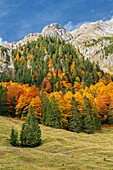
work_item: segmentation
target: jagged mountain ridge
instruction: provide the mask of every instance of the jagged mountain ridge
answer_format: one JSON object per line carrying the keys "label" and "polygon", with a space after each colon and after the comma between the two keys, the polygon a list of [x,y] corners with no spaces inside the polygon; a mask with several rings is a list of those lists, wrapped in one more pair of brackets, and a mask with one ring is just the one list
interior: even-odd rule
{"label": "jagged mountain ridge", "polygon": [[[105,71],[112,73],[113,73],[113,56],[112,54],[108,54],[107,58],[105,55],[105,47],[107,47],[113,44],[113,42],[108,38],[101,38],[104,37],[113,37],[113,20],[106,22],[99,21],[92,23],[86,23],[82,25],[79,29],[74,30],[70,32],[66,31],[60,24],[54,23],[51,24],[46,26],[47,27],[43,28],[42,33],[35,33],[33,34],[31,33],[24,37],[25,38],[17,42],[14,42],[3,45],[3,47],[10,49],[8,54],[11,55],[11,51],[13,49],[19,48],[21,46],[28,43],[29,42],[37,40],[39,37],[44,36],[49,36],[58,37],[66,42],[72,43],[76,48],[79,48],[80,53],[82,53],[83,54],[85,58],[89,58],[92,62],[94,61],[99,63],[100,67]],[[11,59],[11,57],[10,55],[10,60],[12,64],[13,62]],[[2,61],[3,56],[2,54],[1,61]],[[4,62],[1,62],[1,66],[3,63]],[[96,42],[96,43],[93,42],[97,41]],[[98,40],[99,38],[99,42]]]}
{"label": "jagged mountain ridge", "polygon": [[[85,58],[89,58],[93,63],[93,61],[98,62],[101,68],[102,69],[107,72],[113,73],[113,54],[108,54],[106,57],[104,48],[109,46],[113,44],[113,43],[109,37],[113,37],[113,20],[106,22],[99,21],[92,23],[88,23],[84,24],[78,29],[74,30],[70,32],[72,34],[73,38],[73,40],[71,40],[71,43],[77,48],[79,48],[80,52],[83,54]],[[96,40],[97,40],[95,44],[94,41]]]}
{"label": "jagged mountain ridge", "polygon": [[108,36],[113,36],[113,21],[111,20],[112,21],[105,22],[99,21],[91,23],[85,23],[78,29],[74,30],[70,32],[73,36],[76,41],[81,41],[81,39],[88,40],[93,39],[97,39],[101,37]]}

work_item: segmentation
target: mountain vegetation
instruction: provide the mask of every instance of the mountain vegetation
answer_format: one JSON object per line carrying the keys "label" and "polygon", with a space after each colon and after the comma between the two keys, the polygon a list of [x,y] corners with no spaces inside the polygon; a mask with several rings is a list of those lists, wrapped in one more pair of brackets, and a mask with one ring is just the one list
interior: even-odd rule
{"label": "mountain vegetation", "polygon": [[0,92],[1,104],[0,108],[2,108],[0,111],[0,115],[6,115],[24,120],[27,117],[29,108],[30,108],[31,104],[39,122],[48,126],[56,128],[61,128],[77,132],[83,131],[87,133],[93,133],[97,130],[101,130],[101,123],[107,123],[112,122],[113,115],[112,111],[113,107],[113,87],[112,76],[108,73],[103,72],[100,68],[98,64],[92,63],[87,59],[85,60],[83,55],[73,46],[65,41],[58,38],[52,37],[40,37],[37,41],[33,41],[14,50],[12,52],[15,68],[15,72],[8,76],[8,78],[13,81],[8,82],[4,82],[3,77],[1,80]]}

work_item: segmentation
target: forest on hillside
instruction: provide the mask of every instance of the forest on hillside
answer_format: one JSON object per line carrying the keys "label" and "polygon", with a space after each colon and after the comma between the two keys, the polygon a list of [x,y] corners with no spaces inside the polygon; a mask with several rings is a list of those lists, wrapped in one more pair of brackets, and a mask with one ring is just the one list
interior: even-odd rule
{"label": "forest on hillside", "polygon": [[102,71],[97,63],[92,63],[87,59],[86,61],[83,56],[75,47],[68,43],[66,43],[58,38],[48,37],[41,37],[36,41],[34,41],[23,46],[20,46],[20,48],[12,51],[12,55],[14,62],[15,68],[15,72],[12,72],[12,74],[7,74],[7,76],[2,76],[1,80],[0,93],[0,114],[4,115],[18,118],[22,120],[26,118],[30,105],[32,105],[40,123],[57,128],[62,128],[73,131],[78,132],[83,131],[87,133],[93,133],[97,130],[101,130],[101,124],[106,123],[113,123],[113,81],[112,83],[113,78],[110,74]]}

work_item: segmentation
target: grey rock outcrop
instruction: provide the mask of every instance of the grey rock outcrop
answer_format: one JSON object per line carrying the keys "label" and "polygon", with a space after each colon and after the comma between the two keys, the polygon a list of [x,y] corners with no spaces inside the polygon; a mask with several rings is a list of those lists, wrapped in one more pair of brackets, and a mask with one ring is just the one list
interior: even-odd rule
{"label": "grey rock outcrop", "polygon": [[97,21],[97,22],[90,23],[86,23],[82,25],[79,29],[74,30],[70,32],[73,36],[73,40],[71,42],[77,49],[78,47],[80,51],[84,56],[85,58],[89,58],[93,63],[93,61],[98,62],[102,70],[109,72],[113,74],[113,58],[112,60],[113,55],[111,53],[111,55],[109,54],[106,58],[104,47],[108,47],[109,45],[113,44],[109,39],[104,39],[95,44],[91,46],[84,45],[86,44],[90,44],[94,42],[91,40],[97,40],[102,37],[113,37],[113,20],[112,20],[108,22]]}
{"label": "grey rock outcrop", "polygon": [[14,69],[14,64],[11,52],[11,50],[6,49],[3,51],[0,47],[0,72],[7,72],[8,70],[13,71]]}
{"label": "grey rock outcrop", "polygon": [[66,42],[70,41],[73,37],[70,33],[65,30],[67,29],[64,29],[61,25],[56,23],[52,23],[52,24],[46,26],[42,31],[42,36],[46,36],[59,37],[61,39],[65,40],[65,42]]}

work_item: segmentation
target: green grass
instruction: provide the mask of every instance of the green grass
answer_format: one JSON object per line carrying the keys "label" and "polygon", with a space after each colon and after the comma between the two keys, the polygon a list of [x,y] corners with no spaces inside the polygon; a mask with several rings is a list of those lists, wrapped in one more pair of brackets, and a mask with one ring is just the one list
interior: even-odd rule
{"label": "green grass", "polygon": [[41,146],[33,148],[28,148],[14,147],[10,145],[9,140],[10,133],[12,126],[13,125],[18,131],[19,132],[21,128],[22,121],[17,120],[10,118],[0,116],[0,169],[3,170],[17,170],[32,169],[32,170],[36,169],[43,170],[43,169],[48,170],[60,169],[61,170],[73,170],[77,169],[79,170],[96,169],[94,170],[100,169],[104,170],[105,169],[113,170],[113,128],[108,129],[104,127],[102,133],[97,133],[89,135],[84,133],[79,134],[64,130],[56,129],[44,126],[45,125],[39,125],[41,126],[42,136],[42,142]]}

